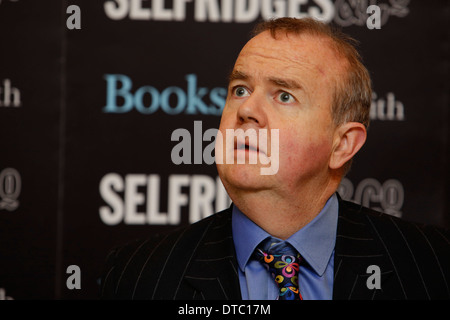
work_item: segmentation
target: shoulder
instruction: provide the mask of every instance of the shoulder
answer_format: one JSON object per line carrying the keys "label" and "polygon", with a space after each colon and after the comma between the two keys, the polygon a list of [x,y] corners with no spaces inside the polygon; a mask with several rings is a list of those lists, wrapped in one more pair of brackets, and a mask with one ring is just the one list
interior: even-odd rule
{"label": "shoulder", "polygon": [[401,244],[406,247],[413,247],[420,243],[424,248],[437,246],[439,248],[450,254],[450,230],[442,227],[409,221],[368,208],[352,202],[340,200],[340,216],[341,220],[347,220],[347,222],[353,222],[365,224],[373,235],[383,241],[386,246],[391,245]]}
{"label": "shoulder", "polygon": [[[116,298],[123,299],[134,298],[138,282],[154,283],[162,270],[176,266],[182,268],[184,263],[190,259],[207,232],[230,222],[231,216],[231,208],[226,210],[216,213],[193,224],[178,228],[168,233],[154,235],[145,239],[135,239],[112,249],[107,256],[101,282],[100,297],[106,299]],[[180,263],[171,263],[175,259]],[[179,271],[174,269],[173,272]]]}
{"label": "shoulder", "polygon": [[[340,244],[339,251],[344,252],[354,252],[363,253],[372,245],[371,253],[380,256],[389,270],[391,269],[399,286],[405,297],[424,299],[448,299],[450,295],[450,233],[448,229],[408,221],[369,209],[357,204],[341,200],[338,228],[338,234],[345,235],[343,239],[336,239]],[[360,241],[356,241],[357,237]]]}

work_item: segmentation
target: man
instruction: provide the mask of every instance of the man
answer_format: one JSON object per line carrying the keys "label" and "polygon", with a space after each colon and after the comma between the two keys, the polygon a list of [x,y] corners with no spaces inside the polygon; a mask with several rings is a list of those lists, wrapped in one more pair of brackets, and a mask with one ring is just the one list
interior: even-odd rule
{"label": "man", "polygon": [[[349,38],[312,19],[281,18],[259,24],[255,35],[242,49],[230,77],[229,90],[219,129],[222,137],[226,137],[226,130],[265,132],[269,138],[264,145],[261,140],[255,145],[248,136],[230,143],[217,143],[216,153],[219,175],[233,203],[230,208],[160,238],[134,242],[111,253],[102,283],[101,294],[104,299],[395,299],[450,299],[450,234],[433,227],[420,227],[340,199],[336,191],[354,156],[365,143],[371,98],[370,78]],[[260,174],[270,161],[278,161],[277,170],[270,174]],[[256,164],[248,161],[255,153],[258,157]],[[278,139],[270,139],[274,129],[278,131]],[[239,156],[247,160],[244,164],[238,163]]]}

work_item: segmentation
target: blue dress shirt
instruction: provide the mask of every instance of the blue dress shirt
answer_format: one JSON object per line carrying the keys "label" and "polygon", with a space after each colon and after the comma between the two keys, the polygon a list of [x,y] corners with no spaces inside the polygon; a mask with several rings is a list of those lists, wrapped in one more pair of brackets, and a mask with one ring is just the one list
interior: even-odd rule
{"label": "blue dress shirt", "polygon": [[[334,268],[334,252],[338,215],[338,200],[335,193],[328,201],[319,214],[309,223],[286,240],[298,251],[306,262],[300,266],[299,279],[299,288],[304,300],[331,300],[333,292]],[[233,204],[232,221],[232,230],[239,269],[239,279],[242,298],[246,300],[275,300],[278,295],[278,289],[272,277],[260,262],[250,259],[253,252],[259,243],[270,235],[247,217]]]}

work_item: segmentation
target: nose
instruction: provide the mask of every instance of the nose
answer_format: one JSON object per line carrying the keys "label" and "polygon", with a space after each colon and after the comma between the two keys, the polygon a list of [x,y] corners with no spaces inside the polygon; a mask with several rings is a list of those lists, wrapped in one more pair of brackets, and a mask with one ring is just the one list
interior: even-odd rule
{"label": "nose", "polygon": [[260,127],[265,127],[267,123],[267,116],[264,104],[265,104],[264,97],[255,90],[239,107],[237,111],[237,122],[241,125],[248,125]]}

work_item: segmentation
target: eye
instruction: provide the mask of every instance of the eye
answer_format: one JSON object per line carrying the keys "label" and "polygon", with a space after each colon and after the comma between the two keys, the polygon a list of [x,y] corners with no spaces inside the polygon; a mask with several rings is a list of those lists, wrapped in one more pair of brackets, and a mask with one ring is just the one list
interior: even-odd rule
{"label": "eye", "polygon": [[244,87],[240,86],[236,86],[238,87],[234,87],[233,90],[234,94],[238,97],[242,97],[250,95],[249,94],[248,90]]}
{"label": "eye", "polygon": [[278,99],[283,103],[291,103],[295,101],[295,98],[290,94],[286,92],[282,92],[278,95]]}

